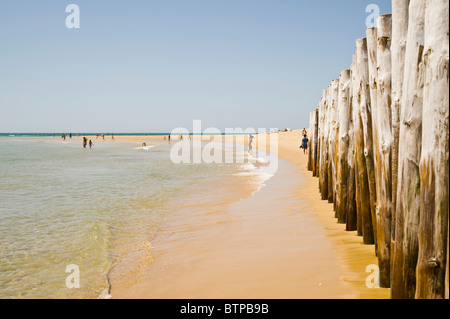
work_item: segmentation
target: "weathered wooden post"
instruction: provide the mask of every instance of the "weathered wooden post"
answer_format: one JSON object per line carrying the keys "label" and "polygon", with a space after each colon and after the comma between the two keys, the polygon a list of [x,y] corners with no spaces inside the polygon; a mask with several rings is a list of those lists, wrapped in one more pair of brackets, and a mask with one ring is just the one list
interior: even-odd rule
{"label": "weathered wooden post", "polygon": [[338,96],[339,80],[334,79],[331,83],[328,91],[329,99],[329,107],[330,111],[329,114],[329,127],[328,160],[328,202],[333,204],[335,195],[335,187],[334,189],[335,181],[335,166],[336,144],[337,116],[338,116],[337,109]]}
{"label": "weathered wooden post", "polygon": [[314,132],[312,136],[313,140],[312,147],[313,147],[311,151],[313,152],[313,176],[318,176],[318,168],[317,170],[318,164],[318,135],[319,115],[319,110],[317,107],[314,112]]}
{"label": "weathered wooden post", "polygon": [[399,135],[400,131],[400,114],[405,63],[406,41],[407,40],[409,8],[410,0],[392,0],[392,39],[391,43],[392,65],[392,82],[391,87],[392,91],[391,118],[393,141],[391,150],[392,156],[391,162],[392,178],[392,212],[391,239],[391,299],[403,298],[405,295],[403,287],[403,271],[402,258],[397,260],[398,254],[395,253],[396,239],[395,235],[396,219],[395,213],[397,197],[398,163]]}
{"label": "weathered wooden post", "polygon": [[[370,69],[369,64],[371,53],[373,61],[376,57],[376,29],[376,28],[367,29],[366,34],[370,37],[358,42],[359,50],[357,54],[361,84],[361,114],[364,131],[364,140],[365,150],[364,148],[366,163],[369,188],[371,217],[375,246],[375,254],[378,250],[377,243],[376,214],[376,189],[375,166],[375,156],[373,147],[375,143],[374,139],[372,115],[373,112],[372,101],[376,102],[376,95],[374,99],[371,94],[376,94],[376,90],[372,90],[370,82]],[[370,55],[369,52],[369,42],[371,46]]]}
{"label": "weathered wooden post", "polygon": [[391,129],[391,57],[390,46],[392,26],[392,14],[379,16],[377,22],[378,26],[377,43],[377,66],[376,87],[377,96],[376,100],[377,104],[372,117],[376,130],[374,133],[375,138],[374,149],[377,155],[375,163],[376,171],[376,185],[377,195],[376,220],[377,224],[378,256],[380,271],[380,287],[390,287],[390,277],[391,235],[391,200],[392,192],[391,165],[391,147],[393,140]]}
{"label": "weathered wooden post", "polygon": [[[391,93],[392,97],[391,112],[391,121],[393,141],[391,149],[392,193],[392,220],[395,221],[395,215],[397,188],[398,162],[399,133],[400,117],[400,106],[402,94],[402,87],[403,83],[406,42],[408,27],[409,4],[411,0],[392,0],[392,29],[391,48],[392,72]],[[392,241],[395,241],[395,222],[393,222],[391,231]]]}
{"label": "weathered wooden post", "polygon": [[319,167],[320,171],[319,176],[319,186],[322,200],[327,200],[328,196],[328,179],[327,168],[328,170],[327,163],[327,145],[328,147],[327,138],[327,114],[328,110],[327,99],[327,90],[323,90],[323,95],[321,101],[321,121],[320,126],[321,124],[320,131],[320,162]]}
{"label": "weathered wooden post", "polygon": [[[365,135],[368,136],[367,130],[369,127],[371,132],[371,123],[369,123],[366,114],[363,122],[363,111],[367,106],[365,102],[364,91],[368,85],[363,84],[361,73],[367,74],[367,47],[366,38],[356,40],[356,77],[354,87],[354,94],[356,98],[356,102],[353,108],[355,114],[354,118],[355,136],[355,156],[357,164],[357,186],[359,189],[357,201],[358,205],[358,217],[361,223],[360,227],[363,238],[363,243],[367,245],[374,244],[374,238],[371,213],[370,196],[365,150]],[[371,137],[369,145],[372,145]]]}
{"label": "weathered wooden post", "polygon": [[314,133],[314,112],[313,110],[310,114],[309,129],[309,145],[308,158],[308,162],[307,167],[308,171],[313,171],[312,164],[313,154],[311,146],[313,142],[313,140],[312,136]]}
{"label": "weathered wooden post", "polygon": [[[378,89],[377,80],[378,73],[377,68],[377,43],[378,31],[376,27],[366,29],[367,42],[368,58],[369,82],[370,92],[370,103],[371,107],[372,119],[373,145],[378,145],[377,136],[377,129],[375,120],[377,104],[377,87]],[[374,165],[375,171],[377,168],[377,159],[378,155],[377,148],[375,147],[373,148],[374,156]]]}
{"label": "weathered wooden post", "polygon": [[338,178],[337,176],[338,164],[338,154],[339,144],[339,91],[340,87],[339,83],[339,79],[335,79],[332,83],[332,100],[335,106],[334,118],[333,120],[334,124],[333,129],[330,135],[331,141],[332,157],[331,162],[332,160],[332,178],[333,182],[332,186],[333,190],[333,208],[336,213],[337,182]]}
{"label": "weathered wooden post", "polygon": [[416,282],[416,270],[418,254],[418,233],[420,202],[420,185],[419,164],[421,148],[422,130],[423,77],[419,71],[421,63],[424,41],[424,23],[425,1],[421,0],[411,0],[409,10],[408,31],[405,55],[405,69],[402,93],[400,116],[400,122],[398,176],[397,197],[394,256],[398,269],[394,275],[394,281],[401,280],[393,286],[395,290],[391,295],[397,298],[410,299],[415,298]]}
{"label": "weathered wooden post", "polygon": [[[376,227],[377,223],[376,202],[377,204],[376,191],[376,174],[377,168],[376,164],[378,156],[376,145],[378,145],[377,134],[376,121],[373,120],[376,114],[377,100],[377,84],[376,82],[378,73],[376,68],[377,66],[377,27],[366,29],[366,36],[368,56],[368,80],[370,92],[369,95],[370,103],[371,125],[372,151],[373,161],[369,164],[373,164],[373,170],[368,167],[369,181],[371,196],[371,202],[372,220],[374,227],[375,235],[375,252],[378,257],[378,231]],[[366,148],[369,146],[367,143]]]}
{"label": "weathered wooden post", "polygon": [[347,203],[347,188],[348,168],[349,128],[350,95],[351,75],[351,70],[342,70],[340,74],[339,83],[339,96],[338,100],[339,118],[339,141],[337,173],[337,178],[336,182],[337,186],[336,207],[336,216],[339,223],[345,224],[347,219],[346,209]]}
{"label": "weathered wooden post", "polygon": [[356,164],[355,158],[354,141],[354,115],[353,108],[355,103],[358,103],[355,100],[355,96],[353,91],[353,87],[356,81],[356,56],[354,53],[352,60],[350,76],[349,93],[349,114],[348,137],[348,160],[347,158],[348,165],[347,188],[347,197],[346,212],[347,216],[346,221],[346,231],[352,231],[357,230],[357,221],[356,198],[355,166]]}
{"label": "weathered wooden post", "polygon": [[422,147],[420,161],[420,221],[418,234],[419,250],[417,269],[417,275],[416,298],[427,299],[444,298],[446,285],[445,280],[447,260],[447,240],[449,215],[449,90],[449,0],[426,0],[424,35],[424,49],[423,62],[424,80],[422,122]]}

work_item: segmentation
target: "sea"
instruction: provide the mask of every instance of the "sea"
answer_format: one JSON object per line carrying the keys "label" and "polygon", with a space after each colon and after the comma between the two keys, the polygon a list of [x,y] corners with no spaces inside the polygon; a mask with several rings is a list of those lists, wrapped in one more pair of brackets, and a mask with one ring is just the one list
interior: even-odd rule
{"label": "sea", "polygon": [[[136,252],[149,247],[163,225],[163,221],[177,209],[182,209],[183,205],[192,194],[196,194],[195,204],[199,206],[218,200],[218,196],[228,196],[227,200],[237,201],[258,191],[273,174],[247,160],[239,163],[224,164],[218,163],[176,164],[169,158],[172,145],[162,138],[165,134],[145,134],[157,138],[147,141],[147,147],[142,147],[141,141],[118,141],[93,139],[94,147],[84,149],[79,138],[62,140],[59,134],[2,133],[0,137],[0,298],[5,299],[109,298],[111,289],[109,275],[112,268]],[[244,187],[246,191],[229,192],[221,189],[222,185],[233,185]],[[245,157],[245,151],[234,150],[233,156]],[[118,135],[145,135],[141,134],[114,134]],[[191,147],[204,147],[201,143],[197,145]],[[223,148],[231,146],[223,144]]]}

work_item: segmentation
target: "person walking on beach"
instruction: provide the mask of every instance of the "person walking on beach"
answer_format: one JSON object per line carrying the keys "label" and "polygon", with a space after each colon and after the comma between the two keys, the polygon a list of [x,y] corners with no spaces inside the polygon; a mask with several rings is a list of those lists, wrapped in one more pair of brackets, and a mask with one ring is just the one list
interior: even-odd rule
{"label": "person walking on beach", "polygon": [[114,140],[114,134],[112,134],[112,140]]}
{"label": "person walking on beach", "polygon": [[308,147],[308,145],[309,139],[308,139],[306,134],[304,134],[304,138],[302,140],[302,145],[299,147],[302,148],[304,150],[304,154],[306,154]]}
{"label": "person walking on beach", "polygon": [[66,136],[64,132],[61,137],[62,137],[64,141],[66,140]]}
{"label": "person walking on beach", "polygon": [[87,138],[85,137],[83,137],[83,148],[86,148],[87,144]]}
{"label": "person walking on beach", "polygon": [[89,148],[91,149],[94,145],[92,141],[93,140],[89,140]]}

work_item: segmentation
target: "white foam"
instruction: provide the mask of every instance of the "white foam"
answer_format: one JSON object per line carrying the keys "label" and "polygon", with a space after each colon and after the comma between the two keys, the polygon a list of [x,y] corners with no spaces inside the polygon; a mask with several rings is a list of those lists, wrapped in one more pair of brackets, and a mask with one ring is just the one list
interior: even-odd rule
{"label": "white foam", "polygon": [[132,149],[139,150],[151,150],[149,149],[153,148],[157,146],[142,146],[144,147],[140,146],[142,147],[137,147]]}

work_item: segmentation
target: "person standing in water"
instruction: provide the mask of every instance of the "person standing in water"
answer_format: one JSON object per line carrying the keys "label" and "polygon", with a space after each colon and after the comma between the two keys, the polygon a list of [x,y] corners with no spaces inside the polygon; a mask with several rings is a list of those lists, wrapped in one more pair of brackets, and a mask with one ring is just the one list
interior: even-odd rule
{"label": "person standing in water", "polygon": [[309,139],[308,139],[306,134],[304,134],[304,138],[302,140],[302,144],[300,148],[302,148],[304,150],[304,154],[306,154],[308,147],[308,145]]}
{"label": "person standing in water", "polygon": [[252,144],[254,136],[252,135],[250,135],[249,138],[249,146],[248,153],[251,153],[252,151]]}

